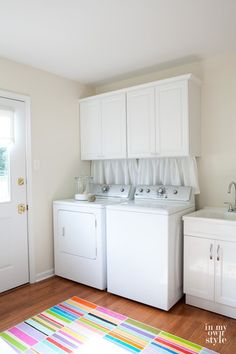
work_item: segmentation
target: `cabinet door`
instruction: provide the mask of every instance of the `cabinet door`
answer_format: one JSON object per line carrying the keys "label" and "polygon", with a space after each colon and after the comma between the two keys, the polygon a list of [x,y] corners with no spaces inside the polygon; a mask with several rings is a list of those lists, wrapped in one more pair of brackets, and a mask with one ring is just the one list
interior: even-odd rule
{"label": "cabinet door", "polygon": [[187,294],[210,300],[214,300],[214,240],[205,239],[196,237],[186,236],[184,238],[184,292]]}
{"label": "cabinet door", "polygon": [[81,149],[81,160],[90,160],[97,159],[101,158],[102,153],[101,136],[101,112],[100,101],[97,99],[90,99],[92,100],[85,101],[80,103],[80,127]]}
{"label": "cabinet door", "polygon": [[156,88],[156,151],[158,152],[163,156],[184,156],[189,154],[189,135],[188,112],[187,81],[180,81],[175,83],[163,84],[157,87]]}
{"label": "cabinet door", "polygon": [[155,103],[155,88],[146,88],[144,89],[139,89],[134,91],[128,92],[127,97],[127,118],[128,140],[128,157],[133,158],[147,157],[151,157],[155,156]]}
{"label": "cabinet door", "polygon": [[216,268],[215,285],[215,301],[222,304],[231,306],[236,308],[236,243],[224,241],[215,241],[215,250],[216,254],[215,259],[216,265],[215,270]]}
{"label": "cabinet door", "polygon": [[121,94],[114,94],[105,98],[101,100],[102,127],[102,158],[110,159],[113,158],[126,158],[126,98],[125,93]]}

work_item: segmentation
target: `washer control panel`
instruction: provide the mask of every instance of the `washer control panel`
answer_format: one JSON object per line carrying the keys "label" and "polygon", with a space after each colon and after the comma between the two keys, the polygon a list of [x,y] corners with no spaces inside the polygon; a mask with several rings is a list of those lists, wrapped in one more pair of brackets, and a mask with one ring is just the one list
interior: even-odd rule
{"label": "washer control panel", "polygon": [[92,188],[93,190],[93,194],[94,194],[99,197],[103,197],[105,198],[112,197],[125,198],[129,199],[132,198],[132,192],[133,190],[131,185],[115,184],[93,184]]}
{"label": "washer control panel", "polygon": [[152,186],[148,185],[138,185],[135,190],[135,196],[134,194],[135,199],[145,199],[162,200],[183,201],[189,201],[191,198],[192,187],[186,186],[176,186],[156,185]]}

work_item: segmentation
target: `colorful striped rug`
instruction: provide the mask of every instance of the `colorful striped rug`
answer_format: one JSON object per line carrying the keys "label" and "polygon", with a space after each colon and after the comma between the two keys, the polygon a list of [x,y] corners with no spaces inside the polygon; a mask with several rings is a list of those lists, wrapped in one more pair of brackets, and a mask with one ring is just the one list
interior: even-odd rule
{"label": "colorful striped rug", "polygon": [[[137,321],[103,307],[98,306],[75,296],[1,333],[0,338],[4,340],[4,344],[5,348],[1,350],[0,344],[0,353],[5,354],[9,352],[33,354],[37,353],[44,354],[62,354],[69,353],[92,354],[124,354],[131,353],[154,354],[171,354],[175,353],[192,354],[196,353],[207,354],[215,352],[193,343]],[[6,344],[10,350],[6,352]]]}

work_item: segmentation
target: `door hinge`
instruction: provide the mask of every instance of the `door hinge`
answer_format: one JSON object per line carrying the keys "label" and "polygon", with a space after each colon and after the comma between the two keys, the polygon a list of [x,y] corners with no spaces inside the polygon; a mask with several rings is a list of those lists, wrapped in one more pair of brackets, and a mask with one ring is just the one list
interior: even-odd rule
{"label": "door hinge", "polygon": [[97,220],[95,218],[95,228],[97,228]]}
{"label": "door hinge", "polygon": [[28,212],[29,208],[28,203],[26,206],[26,209]]}

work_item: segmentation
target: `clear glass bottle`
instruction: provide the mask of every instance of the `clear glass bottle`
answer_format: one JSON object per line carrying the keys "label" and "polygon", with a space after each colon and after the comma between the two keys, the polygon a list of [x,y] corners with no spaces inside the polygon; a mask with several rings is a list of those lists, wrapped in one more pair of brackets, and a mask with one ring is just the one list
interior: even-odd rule
{"label": "clear glass bottle", "polygon": [[87,176],[77,176],[79,177],[75,177],[76,189],[75,199],[78,200],[88,200],[88,196],[91,192],[92,194],[93,177]]}

